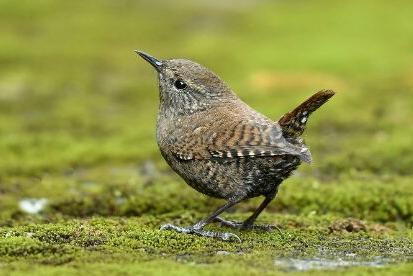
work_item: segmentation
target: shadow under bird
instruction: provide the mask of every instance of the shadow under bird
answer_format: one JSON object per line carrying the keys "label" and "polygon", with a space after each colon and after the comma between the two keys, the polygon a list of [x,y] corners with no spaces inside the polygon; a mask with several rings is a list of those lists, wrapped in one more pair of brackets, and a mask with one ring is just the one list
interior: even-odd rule
{"label": "shadow under bird", "polygon": [[[311,163],[311,155],[301,136],[305,128],[309,115],[334,95],[334,91],[326,90],[319,91],[293,110],[282,116],[278,121],[274,121],[254,110],[245,103],[215,74],[198,63],[183,59],[159,60],[141,51],[135,51],[156,69],[159,79],[160,101],[157,123],[156,137],[161,154],[172,169],[186,181],[191,187],[206,195],[227,200],[225,204],[214,212],[194,225],[185,227],[168,224],[162,225],[161,229],[218,238],[225,240],[235,239],[240,241],[238,236],[229,232],[214,232],[203,229],[210,222],[219,222],[223,225],[243,230],[252,229],[271,229],[271,226],[261,226],[253,224],[258,216],[275,197],[279,186],[302,162]],[[248,219],[243,222],[226,221],[220,216],[224,211],[242,201],[256,196],[264,196],[264,200]]]}

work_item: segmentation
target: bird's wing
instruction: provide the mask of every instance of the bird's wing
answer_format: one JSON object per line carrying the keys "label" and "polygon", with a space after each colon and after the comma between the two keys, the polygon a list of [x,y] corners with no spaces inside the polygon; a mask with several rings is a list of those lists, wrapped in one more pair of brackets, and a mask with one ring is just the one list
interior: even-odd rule
{"label": "bird's wing", "polygon": [[[208,145],[208,149],[211,155],[215,158],[233,158],[256,157],[270,156],[287,155],[294,155],[306,162],[311,162],[311,156],[307,147],[303,144],[297,145],[290,143],[283,137],[281,127],[276,123],[269,125],[260,125],[250,122],[247,126],[244,124],[234,130],[229,129],[224,132],[230,132],[230,136],[226,136],[228,142],[212,143]],[[244,130],[250,126],[248,132]],[[231,143],[231,140],[235,140],[235,143]]]}
{"label": "bird's wing", "polygon": [[195,126],[193,129],[181,135],[179,140],[171,143],[171,149],[175,156],[183,160],[222,158],[237,158],[288,155],[293,155],[298,156],[302,160],[309,163],[311,162],[311,155],[307,147],[303,144],[293,144],[289,142],[283,137],[281,127],[276,123],[265,121],[245,120],[229,120],[226,118],[221,121],[216,121],[199,127]]}

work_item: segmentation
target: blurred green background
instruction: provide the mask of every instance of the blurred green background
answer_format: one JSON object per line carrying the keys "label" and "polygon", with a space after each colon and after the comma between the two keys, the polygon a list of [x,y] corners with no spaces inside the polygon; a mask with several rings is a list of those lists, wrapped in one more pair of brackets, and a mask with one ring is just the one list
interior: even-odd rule
{"label": "blurred green background", "polygon": [[358,169],[392,172],[408,173],[412,167],[412,151],[411,147],[413,28],[410,17],[413,6],[409,1],[399,1],[389,4],[385,1],[308,2],[298,1],[87,1],[78,2],[58,1],[2,1],[0,8],[1,43],[0,48],[1,75],[0,82],[1,115],[0,166],[2,175],[31,174],[105,162],[133,161],[159,158],[154,140],[154,128],[158,97],[155,73],[132,53],[134,49],[142,49],[160,58],[184,57],[198,61],[216,72],[250,105],[275,119],[318,89],[329,88],[339,92],[334,102],[318,114],[307,134],[310,145],[323,143],[320,150],[334,152],[315,159],[321,167],[339,155],[346,164],[350,155]]}
{"label": "blurred green background", "polygon": [[[326,88],[338,92],[334,98],[312,116],[304,138],[312,150],[314,162],[311,166],[303,165],[294,177],[284,183],[278,197],[268,210],[268,215],[282,213],[300,216],[317,215],[349,216],[381,223],[395,223],[411,228],[413,221],[413,141],[413,27],[412,20],[413,2],[409,1],[226,1],[58,1],[54,0],[22,1],[0,0],[0,226],[17,227],[33,222],[42,223],[70,222],[79,218],[117,216],[121,217],[178,214],[190,210],[188,222],[194,222],[223,202],[204,197],[191,189],[167,167],[158,152],[155,139],[155,124],[158,102],[157,79],[153,70],[132,51],[139,48],[161,59],[187,58],[205,65],[224,79],[244,101],[265,115],[276,119],[318,90]],[[34,217],[18,206],[26,198],[47,199],[47,207]],[[254,200],[235,209],[240,216],[254,208],[258,201]]]}

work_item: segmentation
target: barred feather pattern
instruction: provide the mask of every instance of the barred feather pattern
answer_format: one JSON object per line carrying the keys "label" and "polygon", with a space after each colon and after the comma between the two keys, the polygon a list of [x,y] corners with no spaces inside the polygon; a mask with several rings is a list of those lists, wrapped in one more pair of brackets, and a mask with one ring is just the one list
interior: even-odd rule
{"label": "barred feather pattern", "polygon": [[283,180],[290,176],[293,171],[298,167],[301,161],[298,157],[286,155],[287,156],[259,157],[225,158],[217,158],[206,160],[190,160],[178,162],[170,156],[165,156],[167,163],[175,167],[175,171],[192,187],[203,194],[218,198],[229,198],[242,195],[249,198],[267,194],[277,189]]}
{"label": "barred feather pattern", "polygon": [[312,96],[292,111],[287,113],[279,119],[279,123],[282,129],[284,137],[292,137],[296,138],[302,135],[304,131],[310,115],[313,112],[330,99],[334,94],[334,92],[330,90],[323,90],[318,92]]}

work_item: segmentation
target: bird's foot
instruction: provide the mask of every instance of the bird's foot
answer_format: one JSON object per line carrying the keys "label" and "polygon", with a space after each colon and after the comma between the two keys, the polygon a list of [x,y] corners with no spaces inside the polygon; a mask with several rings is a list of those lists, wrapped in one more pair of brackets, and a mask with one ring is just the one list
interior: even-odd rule
{"label": "bird's foot", "polygon": [[180,233],[191,234],[195,234],[201,236],[215,238],[222,239],[220,240],[227,241],[235,240],[241,243],[241,239],[236,235],[232,233],[228,232],[216,232],[204,230],[201,228],[196,227],[192,226],[188,227],[181,227],[171,224],[165,224],[160,227],[160,230],[172,230]]}
{"label": "bird's foot", "polygon": [[228,220],[226,220],[220,217],[215,217],[217,218],[214,218],[213,222],[217,222],[218,223],[222,226],[224,226],[240,230],[242,229],[243,222],[234,221]]}
{"label": "bird's foot", "polygon": [[223,226],[230,227],[235,229],[244,230],[257,230],[261,231],[270,232],[274,230],[278,230],[282,235],[282,232],[280,228],[275,225],[257,225],[252,223],[248,223],[248,221],[243,222],[239,222],[226,220],[220,217],[216,217],[213,222],[218,222]]}

